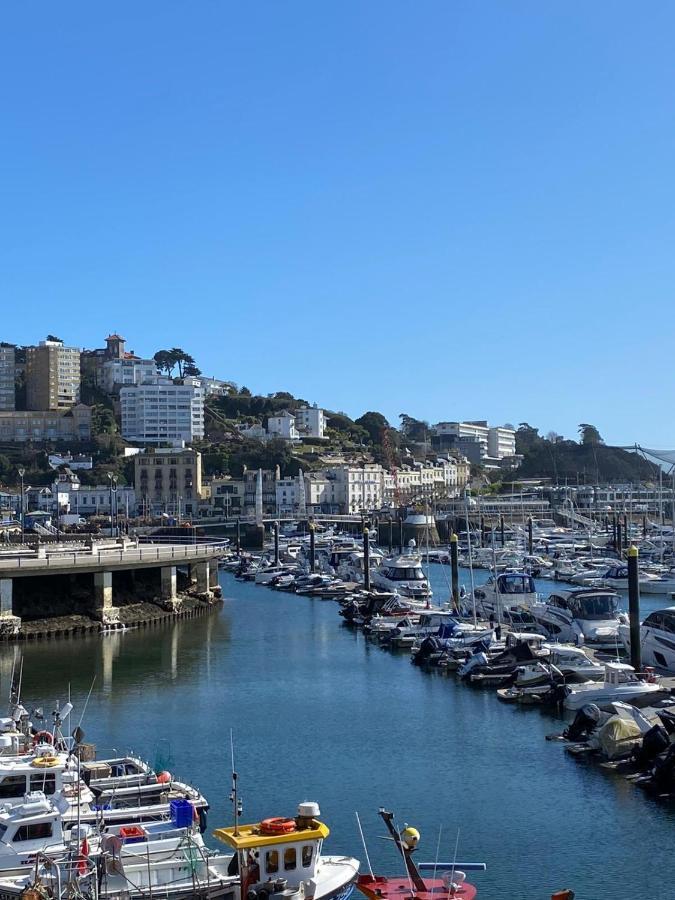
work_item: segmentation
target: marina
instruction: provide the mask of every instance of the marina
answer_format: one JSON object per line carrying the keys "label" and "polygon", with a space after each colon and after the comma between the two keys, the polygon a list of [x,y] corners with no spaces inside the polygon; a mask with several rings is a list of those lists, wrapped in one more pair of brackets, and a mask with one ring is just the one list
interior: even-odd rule
{"label": "marina", "polygon": [[[395,808],[422,833],[431,860],[440,824],[444,827],[446,859],[459,829],[459,858],[485,860],[488,870],[470,876],[480,896],[493,897],[507,885],[514,896],[547,897],[558,887],[571,886],[579,897],[614,898],[615,889],[602,873],[621,871],[625,884],[659,891],[661,867],[669,865],[668,834],[675,835],[675,812],[671,804],[655,800],[625,779],[584,764],[544,738],[568,724],[554,711],[502,705],[491,691],[467,688],[454,676],[409,665],[409,649],[391,653],[341,623],[335,602],[277,591],[220,572],[225,603],[200,618],[157,626],[151,644],[140,630],[30,644],[4,645],[0,654],[3,693],[18,661],[23,660],[23,697],[44,698],[46,684],[81,708],[96,677],[82,727],[101,755],[131,750],[157,767],[170,768],[176,778],[198,786],[210,803],[208,831],[231,822],[229,734],[234,733],[241,795],[248,820],[297,807],[298,798],[317,797],[331,827],[330,852],[364,859],[353,813],[359,810],[373,864],[385,873],[400,870],[400,859],[376,837],[383,832],[374,811],[384,804]],[[642,851],[631,835],[638,822],[641,833],[660,836],[650,847],[654,868],[641,868]],[[447,597],[447,584],[442,567],[431,565],[430,579],[434,597]],[[553,806],[558,824],[532,831],[532,822]],[[435,772],[428,791],[420,772]],[[477,570],[473,575],[478,585],[489,573]],[[461,570],[462,586],[469,587],[469,572]],[[546,861],[546,885],[541,881],[541,859]],[[509,816],[508,836],[502,828],[504,816]],[[373,754],[372,734],[380,735]],[[280,712],[270,721],[270,708]],[[548,583],[535,581],[541,591]]]}

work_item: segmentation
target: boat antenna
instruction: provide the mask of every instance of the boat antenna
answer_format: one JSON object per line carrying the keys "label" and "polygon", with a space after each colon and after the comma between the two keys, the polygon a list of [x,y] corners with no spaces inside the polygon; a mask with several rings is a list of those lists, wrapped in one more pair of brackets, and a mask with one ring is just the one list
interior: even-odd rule
{"label": "boat antenna", "polygon": [[243,810],[242,801],[238,796],[237,783],[238,775],[235,769],[233,733],[233,732],[230,728],[231,760],[232,782],[232,788],[230,796],[230,801],[233,805],[234,825],[234,835],[239,836],[239,819]]}
{"label": "boat antenna", "polygon": [[96,674],[93,678],[83,708],[82,713],[78,722],[78,729],[81,725],[88,705],[89,700],[91,696],[96,679]]}
{"label": "boat antenna", "polygon": [[371,877],[374,880],[375,877],[373,871],[370,859],[368,852],[366,843],[358,811],[355,811],[355,815],[363,846],[364,852]]}
{"label": "boat antenna", "polygon": [[449,898],[452,890],[452,886],[454,882],[454,875],[457,863],[457,858],[458,848],[460,833],[460,829],[458,826],[456,838],[455,848],[452,867],[451,874],[448,886],[448,894]]}
{"label": "boat antenna", "polygon": [[433,876],[432,881],[435,882],[437,871],[438,862],[440,850],[441,838],[442,830],[442,826],[443,825],[439,824],[439,829],[437,845],[436,855],[433,872]]}

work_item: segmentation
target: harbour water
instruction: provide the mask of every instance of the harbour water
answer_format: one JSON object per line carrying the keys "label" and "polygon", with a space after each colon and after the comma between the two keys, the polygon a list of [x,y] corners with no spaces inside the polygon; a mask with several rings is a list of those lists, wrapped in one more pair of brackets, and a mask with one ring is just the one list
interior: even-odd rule
{"label": "harbour water", "polygon": [[[640,897],[669,898],[674,875],[675,809],[651,799],[627,782],[568,757],[561,745],[544,741],[546,734],[560,729],[562,722],[537,709],[500,705],[492,691],[472,690],[448,675],[427,673],[410,665],[408,656],[384,651],[341,624],[336,603],[276,592],[221,574],[225,603],[205,617],[127,633],[0,647],[1,691],[6,698],[11,668],[23,657],[23,702],[43,705],[47,715],[56,699],[73,698],[73,729],[95,679],[81,727],[100,752],[131,749],[201,787],[211,802],[209,828],[230,822],[230,728],[233,732],[245,819],[292,813],[299,800],[316,799],[332,832],[326,850],[350,853],[365,861],[355,821],[354,810],[360,812],[374,867],[396,872],[401,869],[376,814],[383,804],[423,833],[418,859],[433,861],[441,825],[440,860],[451,859],[459,831],[459,859],[488,863],[487,873],[474,875],[480,898],[546,899],[555,888],[573,887],[579,900]],[[436,597],[447,597],[447,582],[441,566],[430,567]],[[649,597],[643,611],[665,605],[664,598]],[[538,583],[547,594],[552,583]],[[476,572],[477,584],[487,573]]]}

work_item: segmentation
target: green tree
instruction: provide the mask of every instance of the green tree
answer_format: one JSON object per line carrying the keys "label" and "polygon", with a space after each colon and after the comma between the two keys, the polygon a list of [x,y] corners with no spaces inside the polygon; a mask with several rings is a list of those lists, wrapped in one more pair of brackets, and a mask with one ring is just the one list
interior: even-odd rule
{"label": "green tree", "polygon": [[604,443],[598,430],[595,426],[585,423],[579,424],[579,431],[581,439],[581,443],[584,445],[599,445]]}
{"label": "green tree", "polygon": [[361,426],[368,434],[370,442],[374,445],[381,445],[383,433],[385,429],[390,429],[391,427],[388,421],[381,413],[373,411],[368,411],[355,420],[355,424]]}
{"label": "green tree", "polygon": [[424,442],[427,438],[429,431],[429,423],[415,418],[404,413],[399,415],[400,423],[400,429],[404,437],[411,442],[420,443]]}

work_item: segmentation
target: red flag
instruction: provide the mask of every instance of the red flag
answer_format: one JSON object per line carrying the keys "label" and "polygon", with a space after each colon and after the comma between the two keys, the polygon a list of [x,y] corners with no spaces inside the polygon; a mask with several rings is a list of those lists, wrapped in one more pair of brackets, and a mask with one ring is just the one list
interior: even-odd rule
{"label": "red flag", "polygon": [[82,842],[81,849],[81,853],[80,858],[78,862],[78,870],[80,875],[82,876],[86,875],[88,869],[88,865],[86,857],[89,855],[89,847],[88,842],[86,836],[85,836]]}

